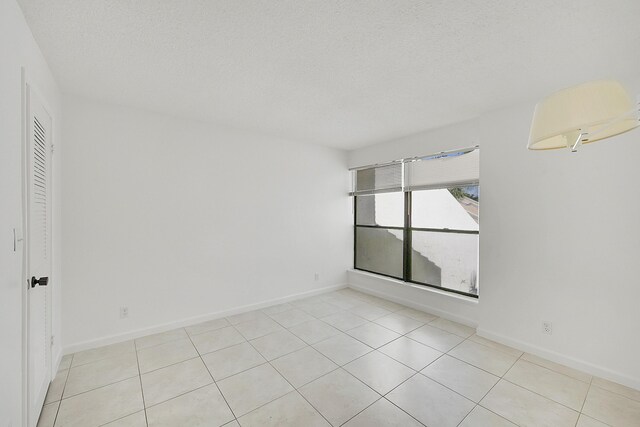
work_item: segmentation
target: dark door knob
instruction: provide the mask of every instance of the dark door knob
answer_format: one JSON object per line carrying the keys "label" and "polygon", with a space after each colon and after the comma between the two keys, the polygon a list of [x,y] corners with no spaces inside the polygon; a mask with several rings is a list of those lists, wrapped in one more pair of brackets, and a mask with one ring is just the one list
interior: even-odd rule
{"label": "dark door knob", "polygon": [[33,288],[37,285],[43,286],[47,286],[49,278],[47,277],[41,277],[40,279],[36,279],[36,277],[32,277],[31,280],[31,287]]}

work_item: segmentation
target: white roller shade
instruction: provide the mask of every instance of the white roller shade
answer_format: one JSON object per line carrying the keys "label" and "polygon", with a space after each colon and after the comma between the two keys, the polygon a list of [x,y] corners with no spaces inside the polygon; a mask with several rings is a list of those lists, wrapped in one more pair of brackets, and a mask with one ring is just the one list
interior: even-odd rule
{"label": "white roller shade", "polygon": [[458,152],[448,153],[426,157],[412,162],[405,163],[405,191],[441,187],[449,187],[464,184],[475,183],[479,181],[479,149],[470,150],[462,150]]}

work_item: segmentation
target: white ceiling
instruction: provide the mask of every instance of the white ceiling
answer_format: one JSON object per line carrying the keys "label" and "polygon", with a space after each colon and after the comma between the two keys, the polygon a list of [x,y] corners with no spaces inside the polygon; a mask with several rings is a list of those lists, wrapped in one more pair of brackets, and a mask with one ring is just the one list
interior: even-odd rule
{"label": "white ceiling", "polygon": [[121,104],[240,127],[290,139],[351,149],[460,121],[516,102],[538,98],[554,90],[590,79],[640,74],[640,0],[453,0],[431,1],[386,0],[19,0],[34,34],[64,92]]}

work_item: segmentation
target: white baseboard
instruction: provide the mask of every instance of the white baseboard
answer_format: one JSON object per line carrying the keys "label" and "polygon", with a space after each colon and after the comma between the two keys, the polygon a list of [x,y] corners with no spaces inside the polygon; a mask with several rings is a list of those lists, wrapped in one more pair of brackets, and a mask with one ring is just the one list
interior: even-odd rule
{"label": "white baseboard", "polygon": [[345,288],[347,284],[339,284],[277,298],[267,300],[257,303],[242,306],[198,316],[188,318],[151,327],[143,328],[124,333],[107,336],[72,344],[65,346],[63,350],[60,354],[60,360],[63,354],[68,354],[138,338],[152,334],[164,332],[177,328],[189,326],[203,322],[259,309],[274,305],[292,301]]}
{"label": "white baseboard", "polygon": [[417,302],[398,297],[389,293],[373,290],[365,286],[356,285],[352,284],[348,284],[347,286],[358,291],[389,300],[412,308],[430,313],[436,315],[445,319],[453,321],[475,328],[477,327],[477,323],[472,319],[445,311],[431,305],[418,303]]}
{"label": "white baseboard", "polygon": [[506,336],[492,332],[482,328],[478,328],[476,333],[480,336],[537,356],[584,372],[588,374],[606,379],[635,389],[640,390],[640,380],[628,376],[614,370],[579,359],[568,356],[519,340],[510,338]]}

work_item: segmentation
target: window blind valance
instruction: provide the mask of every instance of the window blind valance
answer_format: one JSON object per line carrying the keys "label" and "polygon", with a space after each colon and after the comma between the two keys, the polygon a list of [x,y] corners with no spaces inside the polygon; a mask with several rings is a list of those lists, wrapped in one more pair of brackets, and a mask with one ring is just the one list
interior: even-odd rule
{"label": "window blind valance", "polygon": [[352,190],[349,195],[361,195],[400,191],[409,191],[440,187],[448,187],[460,185],[477,183],[479,179],[479,147],[473,147],[417,158],[405,159],[386,164],[365,167],[352,170]]}

